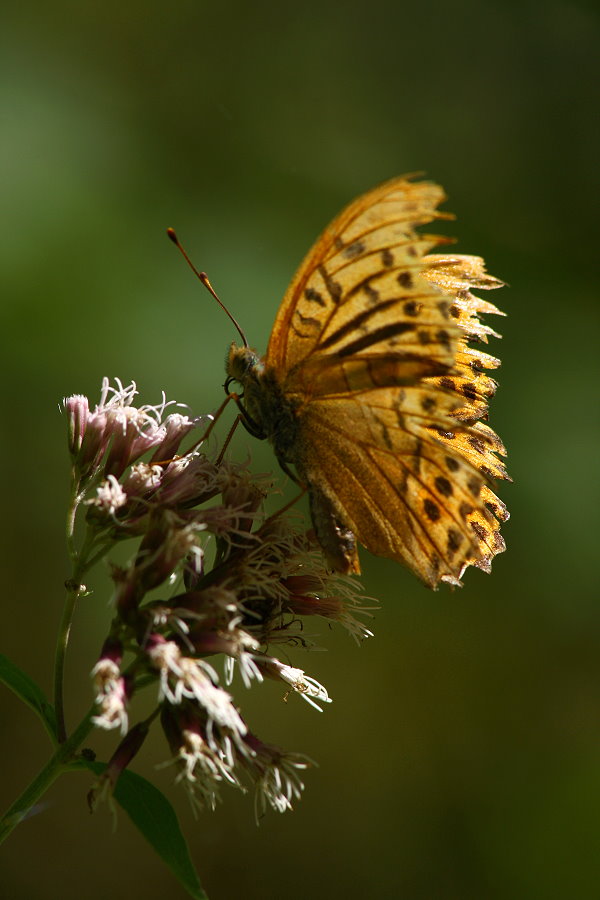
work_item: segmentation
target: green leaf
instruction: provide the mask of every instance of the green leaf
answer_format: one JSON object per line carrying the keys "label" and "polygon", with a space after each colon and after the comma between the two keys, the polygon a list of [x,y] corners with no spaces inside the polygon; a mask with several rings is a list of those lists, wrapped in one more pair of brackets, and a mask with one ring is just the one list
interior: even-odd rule
{"label": "green leaf", "polygon": [[[126,770],[120,775],[115,788],[114,797],[140,831],[194,900],[209,900],[201,886],[199,878],[192,861],[187,843],[180,828],[174,809],[163,793],[145,778]],[[83,761],[84,766],[100,776],[105,769],[106,764],[87,761]]]}
{"label": "green leaf", "polygon": [[35,683],[31,677],[8,659],[5,655],[0,653],[0,680],[40,717],[53,743],[57,745],[57,728],[55,712],[53,707],[48,701],[40,687]]}

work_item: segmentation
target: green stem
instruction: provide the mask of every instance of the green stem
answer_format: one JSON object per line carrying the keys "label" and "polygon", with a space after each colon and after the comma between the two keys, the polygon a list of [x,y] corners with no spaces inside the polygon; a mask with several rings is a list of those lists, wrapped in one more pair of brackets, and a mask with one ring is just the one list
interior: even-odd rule
{"label": "green stem", "polygon": [[57,723],[57,736],[59,744],[64,744],[66,740],[66,731],[63,690],[64,682],[64,671],[66,654],[75,606],[81,591],[81,585],[74,579],[67,583],[67,594],[57,638],[54,668],[54,701]]}
{"label": "green stem", "polygon": [[76,751],[93,727],[92,718],[96,708],[92,707],[74,732],[58,749],[54,755],[15,802],[10,807],[0,821],[0,844],[6,839],[17,825],[23,820],[53,783],[67,768],[67,764],[73,761]]}
{"label": "green stem", "polygon": [[66,528],[66,536],[67,546],[73,567],[77,564],[78,556],[74,541],[75,535],[75,525],[77,512],[83,495],[81,492],[81,481],[77,475],[75,467],[72,470],[71,489],[67,513]]}
{"label": "green stem", "polygon": [[67,593],[57,637],[54,666],[54,701],[57,723],[57,737],[60,744],[66,741],[66,730],[64,704],[64,673],[66,654],[74,612],[77,600],[85,592],[85,588],[81,583],[82,578],[89,566],[88,556],[93,548],[94,538],[89,529],[81,549],[78,553],[73,546],[73,532],[78,499],[75,491],[72,496],[68,515],[67,528],[67,540],[73,565],[71,578],[66,582]]}

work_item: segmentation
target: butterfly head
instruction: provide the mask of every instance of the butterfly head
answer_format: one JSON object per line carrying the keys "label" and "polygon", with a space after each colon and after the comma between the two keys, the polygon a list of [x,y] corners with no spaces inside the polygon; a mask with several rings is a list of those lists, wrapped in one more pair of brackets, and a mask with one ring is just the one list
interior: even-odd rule
{"label": "butterfly head", "polygon": [[268,438],[273,444],[278,460],[283,461],[290,459],[290,448],[297,444],[298,437],[294,402],[287,396],[278,379],[273,367],[267,365],[256,352],[246,346],[241,347],[233,343],[230,347],[225,364],[227,376],[225,387],[227,392],[232,381],[238,382],[242,388],[242,395],[236,395],[236,401],[242,415],[242,422],[249,432],[260,439]]}
{"label": "butterfly head", "polygon": [[227,377],[226,385],[225,386],[228,391],[230,381],[237,381],[245,391],[251,383],[255,383],[259,380],[264,370],[264,365],[258,354],[253,350],[248,347],[242,347],[233,342],[230,347],[226,359],[225,366]]}
{"label": "butterfly head", "polygon": [[225,391],[229,394],[231,382],[236,382],[242,387],[242,392],[236,401],[242,415],[242,422],[249,432],[262,440],[266,436],[264,429],[260,398],[262,394],[261,386],[264,370],[264,364],[258,354],[247,346],[242,346],[232,343],[227,354],[225,365],[227,377],[224,385]]}

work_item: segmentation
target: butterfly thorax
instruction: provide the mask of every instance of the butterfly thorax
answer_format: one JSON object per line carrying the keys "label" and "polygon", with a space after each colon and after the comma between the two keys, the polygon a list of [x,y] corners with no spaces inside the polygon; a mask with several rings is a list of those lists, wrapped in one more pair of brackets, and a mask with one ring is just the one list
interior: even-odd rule
{"label": "butterfly thorax", "polygon": [[297,404],[293,395],[285,392],[274,370],[263,361],[256,352],[246,347],[240,347],[233,343],[230,348],[226,362],[226,370],[228,377],[240,383],[243,390],[242,405],[245,415],[243,421],[249,432],[262,439],[268,439],[273,445],[278,458],[283,462],[296,462],[296,453],[298,430],[296,412]]}

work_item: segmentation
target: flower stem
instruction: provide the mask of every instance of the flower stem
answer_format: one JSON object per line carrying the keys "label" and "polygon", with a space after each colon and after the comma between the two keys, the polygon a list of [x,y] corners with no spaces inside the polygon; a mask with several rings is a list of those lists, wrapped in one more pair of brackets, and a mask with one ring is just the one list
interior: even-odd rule
{"label": "flower stem", "polygon": [[39,800],[53,783],[67,768],[68,763],[72,761],[76,751],[93,727],[91,719],[94,713],[94,707],[92,707],[70,737],[60,745],[57,751],[16,801],[10,807],[0,821],[0,844],[6,839],[12,831],[28,814]]}
{"label": "flower stem", "polygon": [[74,566],[77,559],[77,552],[74,545],[75,521],[80,499],[80,481],[74,469],[72,475],[70,502],[67,513],[66,530],[66,537],[68,550]]}
{"label": "flower stem", "polygon": [[67,738],[64,707],[64,673],[65,661],[72,621],[77,599],[85,593],[85,586],[81,584],[81,579],[89,565],[88,556],[93,546],[94,540],[92,533],[88,530],[80,551],[76,550],[74,542],[75,519],[80,500],[79,489],[79,482],[75,481],[72,488],[67,520],[67,542],[73,567],[71,576],[65,583],[67,593],[57,638],[54,667],[54,702],[57,724],[57,736],[59,744],[63,744]]}
{"label": "flower stem", "polygon": [[54,671],[54,701],[57,724],[57,736],[59,744],[64,744],[66,740],[66,726],[65,722],[63,689],[65,660],[72,620],[76,603],[82,591],[82,587],[76,579],[71,579],[66,582],[67,593],[56,644]]}

